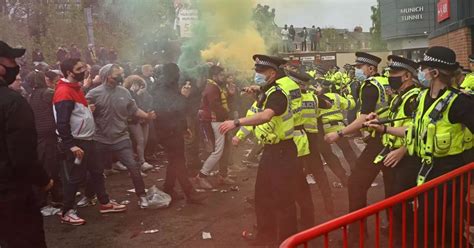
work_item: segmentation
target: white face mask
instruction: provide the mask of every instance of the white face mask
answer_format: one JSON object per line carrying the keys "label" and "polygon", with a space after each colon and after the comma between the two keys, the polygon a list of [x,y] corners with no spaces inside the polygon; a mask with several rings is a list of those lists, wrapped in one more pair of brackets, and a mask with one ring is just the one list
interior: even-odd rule
{"label": "white face mask", "polygon": [[267,81],[267,79],[266,75],[265,75],[261,73],[256,72],[255,75],[254,80],[257,85],[262,86],[266,85]]}
{"label": "white face mask", "polygon": [[432,72],[429,70],[419,70],[418,73],[418,79],[421,85],[423,85],[425,87],[430,87],[431,80],[430,78],[426,78],[427,73]]}
{"label": "white face mask", "polygon": [[355,78],[361,81],[366,80],[367,78],[367,77],[364,73],[362,69],[356,68],[355,69]]}

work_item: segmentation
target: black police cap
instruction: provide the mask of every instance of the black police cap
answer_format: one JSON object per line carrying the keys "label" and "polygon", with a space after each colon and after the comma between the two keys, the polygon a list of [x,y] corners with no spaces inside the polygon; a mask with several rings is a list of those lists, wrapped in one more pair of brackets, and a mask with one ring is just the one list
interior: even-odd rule
{"label": "black police cap", "polygon": [[287,76],[291,78],[294,81],[299,84],[308,84],[311,80],[312,78],[306,73],[297,72],[291,71],[287,71]]}
{"label": "black police cap", "polygon": [[283,65],[287,63],[287,60],[275,56],[271,56],[265,55],[257,54],[253,56],[253,60],[255,61],[255,66],[257,69],[260,68],[272,68],[276,70],[278,70],[279,69],[281,65]]}
{"label": "black police cap", "polygon": [[25,53],[26,49],[22,48],[13,48],[3,41],[0,41],[0,57],[11,58],[13,59],[16,58],[22,57]]}
{"label": "black police cap", "polygon": [[417,75],[417,70],[419,66],[417,63],[409,59],[402,57],[394,55],[390,55],[386,58],[390,61],[388,65],[391,70],[407,70],[413,74],[413,75]]}
{"label": "black police cap", "polygon": [[418,62],[420,66],[424,66],[442,69],[451,70],[455,70],[459,68],[459,64],[456,60],[456,56],[455,52],[451,49],[446,47],[438,46],[433,46],[428,49],[425,53],[422,61]]}
{"label": "black police cap", "polygon": [[363,52],[357,52],[355,53],[356,57],[355,64],[353,65],[359,65],[364,64],[371,65],[377,67],[378,65],[382,60],[382,59],[376,56]]}

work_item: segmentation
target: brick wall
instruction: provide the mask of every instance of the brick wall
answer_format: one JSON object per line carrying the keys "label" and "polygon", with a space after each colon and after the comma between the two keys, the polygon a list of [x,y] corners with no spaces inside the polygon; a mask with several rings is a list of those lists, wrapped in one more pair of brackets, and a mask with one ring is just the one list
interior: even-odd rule
{"label": "brick wall", "polygon": [[445,46],[450,48],[454,50],[456,54],[458,62],[464,67],[469,67],[468,56],[473,52],[472,50],[471,27],[465,27],[460,29],[459,29],[443,35],[430,39],[429,44],[431,46]]}

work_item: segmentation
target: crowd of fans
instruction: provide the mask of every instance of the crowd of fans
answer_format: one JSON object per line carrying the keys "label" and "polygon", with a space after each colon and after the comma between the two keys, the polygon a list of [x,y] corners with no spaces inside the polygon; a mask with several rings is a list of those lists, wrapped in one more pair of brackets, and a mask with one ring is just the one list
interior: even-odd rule
{"label": "crowd of fans", "polygon": [[[206,62],[202,77],[196,78],[183,77],[177,64],[152,65],[148,64],[133,68],[128,64],[122,66],[116,63],[116,56],[103,61],[99,59],[90,61],[90,56],[86,55],[86,62],[81,59],[80,51],[72,49],[66,51],[62,46],[58,51],[58,67],[45,64],[35,64],[30,72],[22,71],[9,87],[18,92],[29,102],[33,110],[38,137],[38,152],[41,163],[55,183],[48,193],[37,191],[41,206],[47,208],[62,208],[61,222],[79,226],[85,223],[75,209],[100,203],[100,213],[123,212],[127,207],[109,199],[103,178],[124,171],[129,171],[141,209],[150,207],[144,193],[146,188],[143,178],[160,163],[165,153],[168,164],[163,190],[174,199],[184,199],[174,188],[177,180],[188,202],[195,203],[201,202],[206,196],[197,192],[194,188],[209,189],[222,184],[230,185],[235,183],[229,171],[240,171],[239,166],[232,166],[230,136],[219,134],[218,127],[223,121],[241,115],[242,103],[234,74],[228,72],[221,66]],[[217,184],[207,179],[218,170]],[[42,57],[40,50],[34,50],[34,58]],[[83,191],[82,198],[76,199],[77,191]]]}
{"label": "crowd of fans", "polygon": [[292,52],[299,49],[301,51],[316,51],[320,50],[320,41],[322,37],[322,32],[320,27],[315,28],[314,24],[309,30],[304,26],[298,33],[292,24],[289,28],[285,23],[285,27],[281,30],[282,52]]}
{"label": "crowd of fans", "polygon": [[[89,44],[83,52],[76,44],[71,44],[69,48],[64,45],[60,45],[56,51],[55,58],[56,60],[52,67],[58,68],[59,64],[65,60],[69,58],[80,59],[84,60],[87,64],[92,65],[105,65],[111,63],[118,63],[118,53],[115,48],[108,48],[101,46],[97,49],[93,44]],[[46,59],[45,57],[40,49],[37,48],[33,50],[31,55],[32,65],[37,66],[50,66],[46,63]]]}

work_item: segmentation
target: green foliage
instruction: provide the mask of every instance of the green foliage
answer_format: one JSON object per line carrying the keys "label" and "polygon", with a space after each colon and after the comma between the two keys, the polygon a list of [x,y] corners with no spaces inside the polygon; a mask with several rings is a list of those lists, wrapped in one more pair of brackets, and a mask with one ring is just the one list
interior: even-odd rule
{"label": "green foliage", "polygon": [[26,18],[20,15],[10,19],[6,14],[7,12],[0,13],[0,37],[11,44],[25,46],[30,53],[34,48],[40,48],[45,56],[47,61],[51,63],[55,61],[55,54],[59,45],[69,46],[74,43],[84,51],[88,44],[86,25],[83,8],[88,6],[92,3],[97,2],[93,7],[94,17],[94,33],[96,46],[115,47],[123,57],[137,59],[140,55],[143,43],[151,41],[165,42],[176,37],[172,29],[175,16],[173,4],[173,0],[105,0],[101,1],[83,0],[80,5],[73,4],[61,5],[54,1],[23,0],[19,2],[19,6],[28,14]]}
{"label": "green foliage", "polygon": [[382,40],[381,31],[381,15],[379,6],[379,0],[377,4],[377,5],[371,7],[372,15],[371,13],[372,27],[371,26],[370,31],[372,38],[372,42],[371,40],[373,50],[386,50],[387,48],[387,44]]}
{"label": "green foliage", "polygon": [[261,36],[263,38],[268,49],[268,53],[274,55],[278,54],[278,49],[280,41],[279,30],[278,26],[275,24],[274,20],[275,16],[271,12],[267,11],[262,7],[257,6],[253,11],[252,20],[254,23],[257,30]]}

